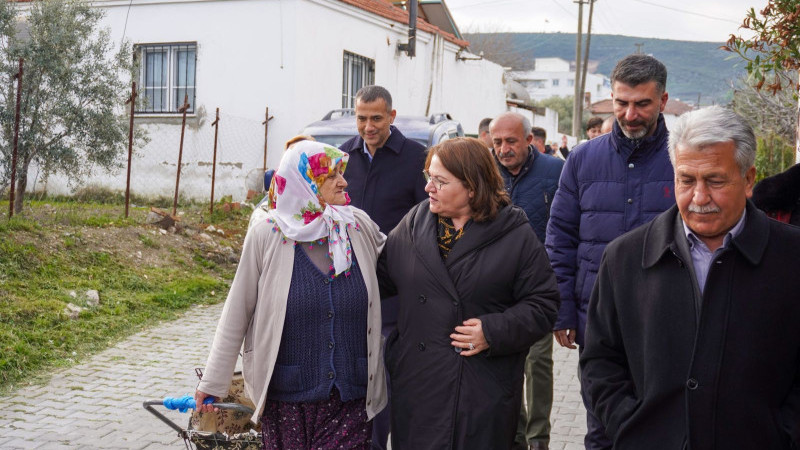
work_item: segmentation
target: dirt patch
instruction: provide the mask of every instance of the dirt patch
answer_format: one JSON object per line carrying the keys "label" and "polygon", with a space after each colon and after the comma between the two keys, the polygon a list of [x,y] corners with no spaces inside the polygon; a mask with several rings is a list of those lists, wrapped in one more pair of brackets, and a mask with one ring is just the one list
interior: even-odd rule
{"label": "dirt patch", "polygon": [[[209,224],[204,222],[204,210],[190,208],[182,213],[176,227],[165,230],[155,225],[146,224],[146,209],[138,209],[131,212],[129,221],[124,220],[106,206],[89,207],[85,205],[77,205],[71,210],[63,205],[53,206],[47,204],[37,207],[30,207],[24,215],[33,218],[42,226],[31,233],[17,234],[21,239],[54,252],[74,248],[90,249],[90,251],[108,253],[134,264],[140,264],[152,267],[164,267],[181,260],[186,260],[198,255],[217,264],[237,265],[250,211],[241,211],[221,219],[221,223]],[[89,225],[79,223],[87,217],[111,217],[107,223],[93,223]]]}

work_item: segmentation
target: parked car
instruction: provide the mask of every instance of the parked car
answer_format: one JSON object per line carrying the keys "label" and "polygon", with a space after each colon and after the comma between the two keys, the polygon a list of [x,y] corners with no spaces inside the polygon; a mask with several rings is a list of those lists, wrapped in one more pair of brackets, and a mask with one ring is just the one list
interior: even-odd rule
{"label": "parked car", "polygon": [[[428,148],[446,140],[464,135],[463,127],[447,113],[437,113],[428,117],[422,116],[397,116],[393,124],[402,132],[405,137],[416,141]],[[327,113],[322,120],[312,123],[300,131],[301,134],[313,136],[317,140],[338,147],[351,138],[358,134],[354,108],[332,110]]]}

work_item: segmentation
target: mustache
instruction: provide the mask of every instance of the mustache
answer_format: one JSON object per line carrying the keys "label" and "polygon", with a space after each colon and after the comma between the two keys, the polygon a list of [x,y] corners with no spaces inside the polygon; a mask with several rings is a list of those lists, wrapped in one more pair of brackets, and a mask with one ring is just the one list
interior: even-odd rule
{"label": "mustache", "polygon": [[509,151],[507,152],[496,151],[498,158],[509,157],[515,157],[516,155],[517,154],[513,151]]}
{"label": "mustache", "polygon": [[720,213],[720,208],[715,205],[699,206],[694,204],[690,204],[687,211],[694,213],[706,214],[713,213]]}
{"label": "mustache", "polygon": [[631,121],[628,121],[624,119],[619,119],[620,124],[626,126],[645,126],[647,125],[645,121],[640,119]]}

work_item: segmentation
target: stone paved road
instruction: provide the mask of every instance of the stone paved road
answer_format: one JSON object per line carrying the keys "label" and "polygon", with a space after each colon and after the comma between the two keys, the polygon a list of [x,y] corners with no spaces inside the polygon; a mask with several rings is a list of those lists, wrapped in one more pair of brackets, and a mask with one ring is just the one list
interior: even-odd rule
{"label": "stone paved road", "polygon": [[[0,412],[0,449],[178,449],[185,447],[174,431],[143,409],[141,402],[166,396],[178,396],[193,392],[197,380],[193,368],[203,366],[212,339],[213,327],[221,311],[221,305],[207,307],[195,307],[179,321],[165,323],[138,334],[74,367],[56,372],[47,385],[21,388],[4,399]],[[578,391],[576,373],[577,351],[555,350],[555,385],[551,447],[555,450],[582,450],[582,437],[585,430],[585,418]],[[184,428],[188,422],[188,414],[165,413]]]}

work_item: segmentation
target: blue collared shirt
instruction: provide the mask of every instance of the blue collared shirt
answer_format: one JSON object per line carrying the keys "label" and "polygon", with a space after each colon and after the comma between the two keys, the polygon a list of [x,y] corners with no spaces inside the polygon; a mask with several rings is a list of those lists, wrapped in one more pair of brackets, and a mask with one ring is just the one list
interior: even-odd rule
{"label": "blue collared shirt", "polygon": [[744,226],[746,211],[743,211],[742,216],[735,226],[725,235],[722,245],[712,253],[708,247],[686,224],[682,219],[681,219],[687,239],[697,281],[700,293],[703,293],[708,273],[711,265],[715,258],[727,248],[732,238],[740,234]]}
{"label": "blue collared shirt", "polygon": [[[364,140],[362,148],[363,152],[368,158],[369,162],[371,163],[373,159],[373,155],[368,150],[366,142]],[[391,128],[389,131],[389,136],[391,136]],[[388,136],[387,138],[387,143],[388,141]]]}

